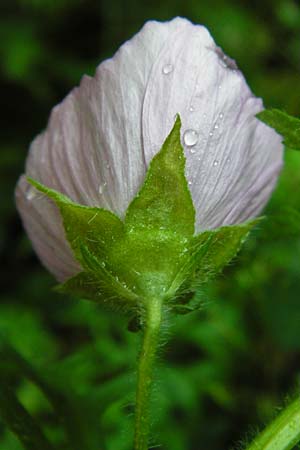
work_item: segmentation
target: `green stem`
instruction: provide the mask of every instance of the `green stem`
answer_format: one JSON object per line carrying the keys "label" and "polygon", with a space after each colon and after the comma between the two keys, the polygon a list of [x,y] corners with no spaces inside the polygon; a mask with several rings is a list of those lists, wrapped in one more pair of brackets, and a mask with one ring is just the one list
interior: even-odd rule
{"label": "green stem", "polygon": [[135,426],[134,450],[148,450],[148,446],[150,423],[149,425],[150,413],[149,415],[151,390],[153,378],[153,367],[159,343],[159,334],[161,326],[162,316],[162,299],[155,299],[148,302],[145,306],[144,329],[143,341],[138,364],[138,375],[136,397]]}
{"label": "green stem", "polygon": [[284,409],[276,419],[260,434],[257,437],[246,450],[291,450],[300,440],[300,399],[296,398],[288,407]]}

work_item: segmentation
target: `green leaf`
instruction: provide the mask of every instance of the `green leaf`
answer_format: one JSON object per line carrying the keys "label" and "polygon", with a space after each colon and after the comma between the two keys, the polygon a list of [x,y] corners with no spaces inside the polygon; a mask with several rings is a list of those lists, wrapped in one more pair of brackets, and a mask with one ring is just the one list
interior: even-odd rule
{"label": "green leaf", "polygon": [[191,196],[185,176],[185,158],[183,149],[180,140],[180,132],[181,122],[178,115],[176,121],[172,130],[164,143],[162,148],[151,161],[143,186],[128,208],[126,215],[125,223],[128,230],[134,230],[142,228],[171,231],[187,237],[192,236],[194,232],[195,212]]}
{"label": "green leaf", "polygon": [[257,114],[257,116],[260,120],[276,130],[280,134],[283,136],[283,144],[291,149],[300,150],[300,119],[297,118],[277,109],[268,109],[270,110],[265,110]]}
{"label": "green leaf", "polygon": [[25,449],[32,450],[54,450],[54,448],[45,436],[43,432],[37,423],[18,400],[11,387],[10,386],[7,378],[0,375],[0,416],[9,429],[15,434],[23,445]]}

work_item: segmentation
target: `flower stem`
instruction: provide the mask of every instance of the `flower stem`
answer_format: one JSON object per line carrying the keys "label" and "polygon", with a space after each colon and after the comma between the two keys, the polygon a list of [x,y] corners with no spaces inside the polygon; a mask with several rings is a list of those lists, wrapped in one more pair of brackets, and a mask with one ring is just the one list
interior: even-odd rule
{"label": "flower stem", "polygon": [[150,423],[149,425],[150,413],[149,415],[151,390],[153,378],[153,367],[159,343],[159,337],[162,319],[162,299],[155,299],[148,302],[145,306],[144,329],[143,339],[138,366],[138,375],[136,397],[135,427],[134,450],[148,450],[148,446]]}
{"label": "flower stem", "polygon": [[248,446],[246,450],[292,450],[300,440],[300,398],[296,398],[288,407],[284,409],[274,421]]}

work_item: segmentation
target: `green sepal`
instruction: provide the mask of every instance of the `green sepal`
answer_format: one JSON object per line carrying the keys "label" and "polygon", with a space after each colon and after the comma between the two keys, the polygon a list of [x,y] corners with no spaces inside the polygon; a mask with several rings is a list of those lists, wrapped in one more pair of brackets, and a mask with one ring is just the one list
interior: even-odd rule
{"label": "green sepal", "polygon": [[191,196],[185,176],[185,157],[180,138],[180,132],[181,122],[178,114],[173,128],[163,145],[161,150],[155,155],[151,162],[143,185],[141,189],[129,206],[126,215],[125,224],[128,231],[136,230],[140,228],[150,230],[163,230],[170,232],[178,233],[182,237],[188,237],[194,234],[195,212]]}
{"label": "green sepal", "polygon": [[123,282],[119,279],[118,275],[114,275],[110,270],[108,270],[104,261],[99,261],[89,250],[84,244],[81,244],[81,253],[83,260],[83,265],[87,270],[79,273],[62,284],[56,286],[55,290],[61,293],[66,293],[92,300],[106,303],[111,306],[117,305],[126,309],[134,308],[138,301],[138,296]]}
{"label": "green sepal", "polygon": [[262,217],[238,225],[224,226],[214,230],[205,231],[195,236],[192,241],[189,259],[186,266],[181,268],[175,281],[180,286],[176,300],[175,298],[174,309],[181,314],[185,314],[201,308],[203,304],[201,298],[195,298],[192,294],[196,291],[203,285],[218,275],[237,255],[250,232],[263,219]]}
{"label": "green sepal", "polygon": [[114,247],[113,254],[115,263],[127,278],[130,285],[134,286],[141,297],[162,296],[167,298],[174,296],[174,291],[170,291],[170,287],[181,266],[186,264],[188,257],[188,244],[194,233],[195,211],[185,175],[185,157],[180,138],[181,121],[179,116],[177,116],[174,126],[159,152],[154,157],[151,162],[143,185],[137,195],[128,207],[125,218],[125,231],[126,237]]}
{"label": "green sepal", "polygon": [[29,177],[27,177],[28,182],[55,202],[59,209],[62,217],[66,236],[76,258],[83,266],[85,262],[82,253],[82,243],[94,254],[105,261],[107,257],[108,250],[115,241],[123,236],[124,232],[124,224],[118,217],[111,212],[102,208],[83,206],[72,201],[66,196],[56,191],[45,186]]}
{"label": "green sepal", "polygon": [[224,226],[214,230],[206,231],[195,236],[194,241],[195,248],[194,255],[194,266],[195,274],[201,283],[206,282],[217,275],[237,255],[253,227],[262,221],[262,217],[237,225]]}
{"label": "green sepal", "polygon": [[90,207],[77,204],[72,201],[66,196],[56,191],[45,186],[30,178],[27,180],[38,190],[54,201],[60,211],[63,221],[66,237],[73,251],[74,255],[84,270],[56,288],[58,292],[70,294],[92,300],[106,302],[111,305],[120,303],[130,309],[132,306],[132,300],[137,298],[130,290],[125,288],[123,283],[120,281],[116,272],[117,268],[113,269],[109,263],[111,249],[115,243],[121,241],[125,234],[123,222],[115,215],[109,211],[95,207]]}
{"label": "green sepal", "polygon": [[295,117],[291,116],[285,112],[277,109],[266,109],[256,115],[260,120],[276,130],[283,138],[283,144],[288,148],[300,151],[300,119]]}

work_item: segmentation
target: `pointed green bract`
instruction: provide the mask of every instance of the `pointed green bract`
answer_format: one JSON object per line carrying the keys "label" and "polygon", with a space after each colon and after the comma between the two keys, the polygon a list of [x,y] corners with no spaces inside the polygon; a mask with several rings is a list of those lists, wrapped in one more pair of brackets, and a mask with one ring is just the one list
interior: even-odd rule
{"label": "pointed green bract", "polygon": [[97,259],[83,243],[81,247],[81,252],[83,260],[83,265],[86,271],[81,272],[64,283],[56,287],[56,290],[60,292],[71,293],[75,294],[77,296],[87,298],[91,300],[101,301],[104,303],[113,304],[116,300],[120,307],[121,306],[127,308],[134,307],[138,300],[137,295],[123,282],[119,279],[118,275],[113,275],[113,269],[110,271],[106,266],[105,262]]}
{"label": "pointed green bract", "polygon": [[296,150],[300,151],[300,119],[297,118],[277,109],[268,109],[270,110],[265,110],[257,114],[257,116],[260,120],[276,130],[280,134],[283,136],[283,144],[287,147]]}
{"label": "pointed green bract", "polygon": [[[59,209],[62,217],[66,236],[74,253],[75,258],[79,261],[82,267],[85,271],[73,277],[56,289],[61,292],[72,293],[77,296],[81,296],[93,300],[101,300],[107,296],[119,300],[120,292],[124,294],[124,291],[115,271],[109,266],[109,255],[112,247],[116,241],[120,241],[124,235],[124,224],[118,217],[109,211],[99,208],[80,205],[73,202],[66,196],[35,181],[29,178],[28,181],[37,189],[42,192],[55,202]],[[133,296],[132,292],[126,291],[127,297],[129,303]]]}
{"label": "pointed green bract", "polygon": [[[77,297],[88,299],[93,301],[97,301],[112,307],[116,306],[128,310],[135,306],[138,299],[133,293],[128,290],[107,271],[104,273],[99,271],[97,275],[91,272],[81,272],[68,280],[64,283],[59,285],[54,289],[58,292],[74,295]],[[131,305],[130,299],[133,301]]]}
{"label": "pointed green bract", "polygon": [[114,261],[122,273],[122,277],[127,278],[130,285],[135,286],[136,292],[143,297],[167,297],[174,295],[169,289],[176,274],[185,263],[187,258],[188,239],[194,234],[195,212],[191,196],[185,176],[185,156],[180,140],[180,129],[181,123],[178,115],[172,130],[163,145],[161,150],[153,159],[149,167],[144,183],[139,192],[128,208],[125,219],[125,231],[126,237],[115,246],[113,253]]}
{"label": "pointed green bract", "polygon": [[125,222],[127,229],[137,229],[139,228],[156,229],[171,231],[187,237],[193,235],[194,231],[195,216],[195,212],[191,196],[185,176],[185,158],[183,149],[180,140],[180,132],[181,122],[178,115],[174,127],[165,141],[161,150],[152,160],[143,185],[136,197],[131,203],[127,211]]}
{"label": "pointed green bract", "polygon": [[[249,223],[206,231],[194,236],[195,213],[191,196],[185,176],[185,158],[180,139],[180,120],[178,116],[173,128],[163,145],[150,164],[144,183],[139,192],[128,207],[124,222],[109,211],[100,208],[78,205],[65,196],[29,178],[28,180],[34,187],[54,201],[60,211],[67,238],[76,258],[82,267],[82,271],[56,288],[59,291],[101,302],[114,307],[120,307],[135,314],[139,311],[140,306],[155,298],[168,302],[177,310],[186,312],[194,309],[197,302],[190,303],[192,292],[202,283],[206,282],[219,272],[237,253],[250,230],[258,221],[253,221]],[[180,299],[175,306],[174,298]],[[179,307],[180,303],[186,306]]]}
{"label": "pointed green bract", "polygon": [[239,225],[225,226],[214,230],[202,232],[194,238],[194,244],[195,248],[193,257],[196,276],[202,283],[217,275],[238,253],[253,227],[259,223],[263,218],[259,218]]}
{"label": "pointed green bract", "polygon": [[196,291],[199,287],[216,277],[237,255],[250,232],[263,218],[259,218],[239,225],[226,226],[213,230],[204,231],[195,236],[192,240],[190,246],[189,258],[185,266],[182,266],[173,282],[172,290],[176,288],[180,296],[174,307],[177,313],[186,314],[202,307],[202,301],[195,301],[194,297],[189,294]]}
{"label": "pointed green bract", "polygon": [[105,260],[107,256],[107,251],[114,241],[120,238],[124,232],[124,226],[121,220],[115,215],[107,210],[95,207],[90,207],[77,204],[72,201],[66,196],[52,189],[46,187],[40,183],[28,177],[28,181],[38,190],[54,201],[58,207],[62,216],[66,236],[77,260],[82,264],[83,260],[81,250],[81,246],[83,242],[91,252]]}

